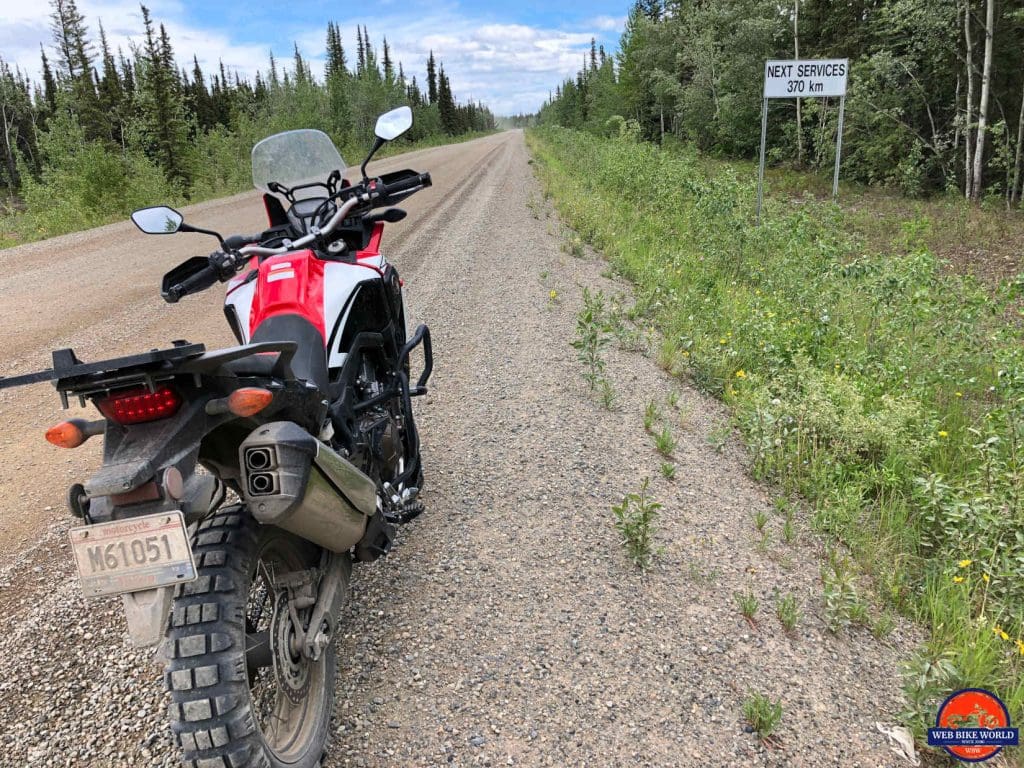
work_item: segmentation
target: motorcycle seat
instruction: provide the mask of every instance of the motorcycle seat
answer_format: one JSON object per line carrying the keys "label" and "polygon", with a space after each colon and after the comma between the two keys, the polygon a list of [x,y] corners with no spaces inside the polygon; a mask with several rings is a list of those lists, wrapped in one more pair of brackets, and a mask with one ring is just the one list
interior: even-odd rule
{"label": "motorcycle seat", "polygon": [[260,376],[271,376],[278,359],[277,353],[253,355],[226,363],[223,368],[239,377]]}

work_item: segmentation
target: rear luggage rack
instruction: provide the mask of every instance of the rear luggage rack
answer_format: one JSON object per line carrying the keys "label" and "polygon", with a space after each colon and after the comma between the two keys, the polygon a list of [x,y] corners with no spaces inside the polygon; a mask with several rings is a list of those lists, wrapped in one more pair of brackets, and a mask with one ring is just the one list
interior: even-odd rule
{"label": "rear luggage rack", "polygon": [[0,390],[47,381],[55,381],[55,386],[65,398],[67,393],[75,391],[93,384],[105,374],[115,373],[140,375],[146,378],[172,367],[174,363],[201,356],[205,351],[204,344],[192,344],[186,341],[172,341],[172,348],[156,349],[144,353],[90,363],[82,362],[71,348],[52,351],[53,368],[29,374],[9,377],[0,377]]}
{"label": "rear luggage rack", "polygon": [[277,354],[273,372],[285,379],[294,379],[290,364],[296,350],[296,342],[268,342],[246,345],[207,353],[205,345],[173,340],[171,347],[123,357],[88,363],[80,360],[71,348],[53,351],[53,368],[29,374],[0,378],[0,390],[53,380],[66,409],[68,405],[68,394],[81,397],[99,391],[142,383],[154,392],[157,379],[180,373],[197,375],[211,372],[230,362],[259,354]]}

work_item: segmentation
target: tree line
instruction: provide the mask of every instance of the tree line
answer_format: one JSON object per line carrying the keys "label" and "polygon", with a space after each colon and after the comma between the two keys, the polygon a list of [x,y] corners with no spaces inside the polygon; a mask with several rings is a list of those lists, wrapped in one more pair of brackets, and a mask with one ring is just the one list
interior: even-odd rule
{"label": "tree line", "polygon": [[[955,190],[975,201],[990,196],[1020,206],[1024,171],[1024,0],[800,0],[638,0],[632,9],[615,56],[593,46],[576,77],[562,83],[540,111],[540,121],[606,134],[631,130],[650,140],[683,139],[712,154],[753,159],[758,155],[764,62],[768,59],[807,58],[850,58],[842,164],[844,179],[895,186],[912,195]],[[770,101],[769,160],[822,169],[833,166],[838,112],[838,98]]]}
{"label": "tree line", "polygon": [[180,65],[167,30],[142,5],[142,37],[127,50],[112,50],[101,22],[95,39],[74,0],[50,0],[53,50],[41,49],[41,76],[38,82],[0,58],[0,187],[9,204],[48,217],[50,228],[66,230],[128,209],[146,199],[197,199],[244,188],[249,174],[248,153],[254,142],[276,131],[311,127],[327,131],[351,163],[369,145],[376,116],[398,105],[409,104],[414,112],[414,126],[400,141],[409,143],[432,137],[494,129],[496,119],[484,104],[457,102],[443,63],[430,52],[424,81],[407,75],[401,62],[395,60],[386,38],[378,51],[365,26],[357,28],[355,59],[350,64],[337,23],[328,22],[325,36],[326,64],[324,78],[317,78],[296,44],[292,61],[285,65],[270,55],[267,69],[250,80],[221,66],[211,74],[205,73],[194,55],[186,67]]}

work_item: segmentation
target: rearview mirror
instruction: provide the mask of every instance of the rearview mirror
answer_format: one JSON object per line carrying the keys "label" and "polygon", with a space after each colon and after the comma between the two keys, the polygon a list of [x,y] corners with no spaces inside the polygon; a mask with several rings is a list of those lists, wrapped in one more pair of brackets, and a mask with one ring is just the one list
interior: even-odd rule
{"label": "rearview mirror", "polygon": [[169,234],[178,232],[183,222],[183,216],[174,209],[164,206],[136,210],[131,215],[131,219],[140,230],[148,234]]}
{"label": "rearview mirror", "polygon": [[383,141],[392,141],[407,131],[413,125],[413,117],[411,107],[404,106],[395,109],[380,116],[377,121],[375,129],[376,136]]}

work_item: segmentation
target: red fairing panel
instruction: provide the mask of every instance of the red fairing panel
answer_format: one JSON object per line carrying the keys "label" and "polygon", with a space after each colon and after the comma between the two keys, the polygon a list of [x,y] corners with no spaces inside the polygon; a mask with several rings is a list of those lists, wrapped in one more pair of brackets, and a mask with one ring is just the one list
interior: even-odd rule
{"label": "red fairing panel", "polygon": [[366,248],[357,252],[356,256],[358,260],[373,258],[379,256],[380,248],[384,226],[384,222],[375,222],[369,242]]}
{"label": "red fairing panel", "polygon": [[250,336],[261,323],[271,317],[284,314],[299,315],[314,325],[326,340],[323,311],[324,301],[324,262],[316,258],[310,249],[268,258],[260,264],[256,289],[249,318],[250,324],[249,330]]}

